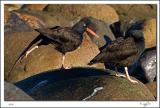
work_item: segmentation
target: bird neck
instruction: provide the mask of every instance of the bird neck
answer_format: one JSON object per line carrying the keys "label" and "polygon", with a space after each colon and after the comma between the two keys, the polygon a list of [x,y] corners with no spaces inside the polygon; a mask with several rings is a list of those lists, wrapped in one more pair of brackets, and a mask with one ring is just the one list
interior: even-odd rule
{"label": "bird neck", "polygon": [[73,26],[72,29],[73,32],[79,34],[79,35],[83,35],[83,34],[85,31],[85,27],[79,27],[81,26],[77,27],[79,26]]}

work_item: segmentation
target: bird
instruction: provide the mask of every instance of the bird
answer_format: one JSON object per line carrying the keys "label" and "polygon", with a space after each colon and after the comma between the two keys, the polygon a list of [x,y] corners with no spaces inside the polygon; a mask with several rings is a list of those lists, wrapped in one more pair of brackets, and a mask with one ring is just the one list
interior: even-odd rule
{"label": "bird", "polygon": [[[132,83],[138,83],[138,81],[131,79],[128,73],[128,66],[130,66],[135,63],[143,52],[145,48],[145,42],[144,35],[142,31],[144,27],[146,21],[144,20],[140,20],[135,22],[130,23],[126,21],[122,22],[123,21],[119,21],[112,25],[111,24],[111,29],[116,36],[114,37],[117,37],[116,40],[112,41],[112,43],[105,47],[106,48],[101,49],[100,53],[91,60],[88,64],[88,65],[92,65],[96,63],[109,63],[113,64],[117,67],[124,67],[125,71],[125,75],[121,74],[116,74],[116,76],[121,77],[125,77]],[[121,36],[118,36],[119,35]]]}
{"label": "bird", "polygon": [[[64,70],[63,64],[64,66],[65,55],[68,51],[69,52],[76,50],[81,44],[83,39],[83,34],[84,32],[88,32],[94,36],[98,38],[99,36],[91,29],[89,28],[92,28],[88,26],[90,26],[90,21],[87,17],[83,17],[81,20],[71,27],[65,27],[55,26],[51,28],[41,28],[35,29],[39,34],[20,54],[19,56],[14,63],[9,72],[9,74],[11,73],[14,67],[18,62],[19,60],[23,59],[23,58],[28,56],[32,51],[36,49],[41,45],[46,45],[51,44],[55,46],[55,49],[62,53],[63,57],[62,58],[62,67]],[[37,45],[32,48],[31,48],[34,44],[38,43],[36,42],[40,42]]]}

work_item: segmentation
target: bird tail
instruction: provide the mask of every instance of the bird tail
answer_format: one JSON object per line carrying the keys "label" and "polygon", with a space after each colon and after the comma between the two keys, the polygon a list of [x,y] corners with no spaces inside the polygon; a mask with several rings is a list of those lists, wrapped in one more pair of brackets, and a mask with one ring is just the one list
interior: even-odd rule
{"label": "bird tail", "polygon": [[146,23],[146,22],[145,18],[144,20],[140,20],[133,23],[129,24],[128,30],[125,32],[128,33],[135,30],[143,30],[144,27]]}
{"label": "bird tail", "polygon": [[41,38],[41,35],[40,35],[34,39],[21,53],[14,63],[10,70],[8,74],[8,78],[10,78],[12,70],[13,70],[15,66],[19,61],[20,59],[24,57],[25,54],[33,44],[37,43]]}
{"label": "bird tail", "polygon": [[88,64],[88,65],[92,65],[98,62],[94,59],[92,59]]}

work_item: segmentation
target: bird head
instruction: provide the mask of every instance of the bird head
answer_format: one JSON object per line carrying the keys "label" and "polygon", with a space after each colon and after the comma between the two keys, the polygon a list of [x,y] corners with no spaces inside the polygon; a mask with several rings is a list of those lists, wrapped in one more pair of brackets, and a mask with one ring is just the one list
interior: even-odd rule
{"label": "bird head", "polygon": [[98,38],[100,37],[96,34],[95,30],[96,31],[94,26],[91,22],[90,17],[85,17],[83,18],[72,27],[72,30],[76,31],[78,33],[83,34],[85,32],[92,34],[90,35],[97,37]]}

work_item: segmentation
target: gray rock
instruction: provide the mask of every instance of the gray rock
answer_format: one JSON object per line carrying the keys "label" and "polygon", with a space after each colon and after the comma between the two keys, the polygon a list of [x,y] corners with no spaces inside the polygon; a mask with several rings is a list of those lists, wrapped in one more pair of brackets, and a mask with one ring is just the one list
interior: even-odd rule
{"label": "gray rock", "polygon": [[14,85],[10,83],[6,82],[4,82],[4,97],[5,101],[26,101],[33,100],[33,98],[32,98],[20,89]]}
{"label": "gray rock", "polygon": [[156,49],[155,47],[155,49],[148,51],[142,55],[141,59],[140,60],[140,64],[142,69],[143,69],[145,76],[149,82],[153,82],[156,77],[157,70],[157,66],[156,55],[157,57],[156,52],[157,52]]}

